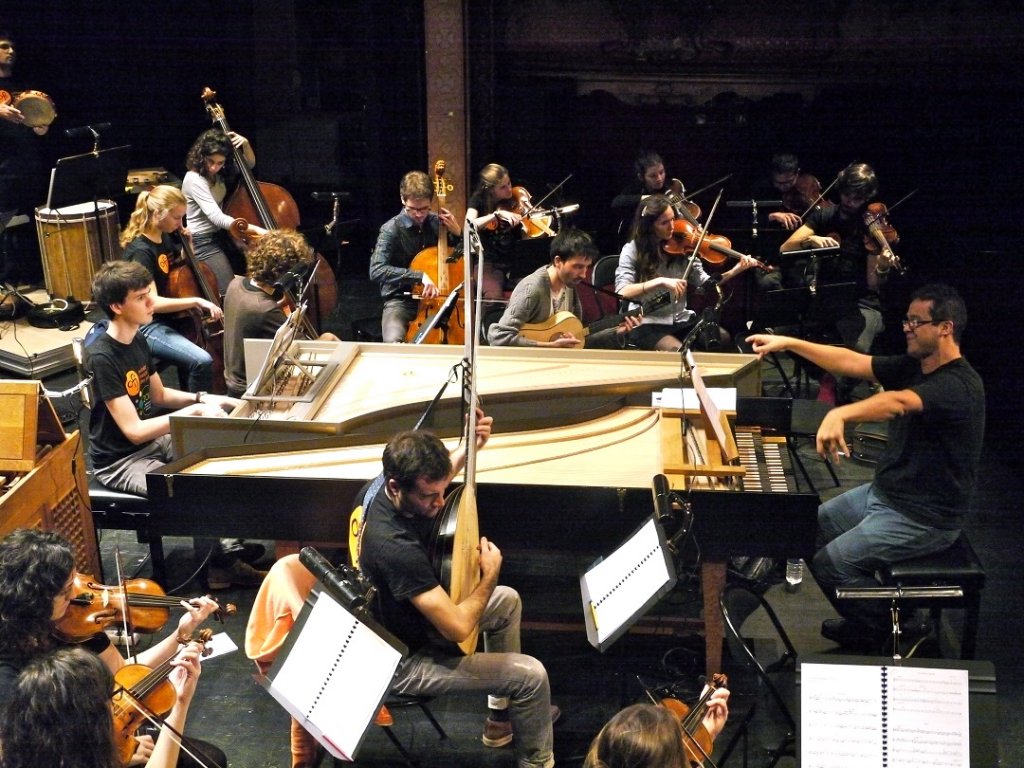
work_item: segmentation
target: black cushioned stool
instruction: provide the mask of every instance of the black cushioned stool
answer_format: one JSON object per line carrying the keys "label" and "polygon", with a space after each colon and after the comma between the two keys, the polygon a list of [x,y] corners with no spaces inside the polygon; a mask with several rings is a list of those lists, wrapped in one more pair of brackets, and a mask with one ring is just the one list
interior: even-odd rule
{"label": "black cushioned stool", "polygon": [[985,585],[986,575],[984,568],[970,544],[964,532],[955,543],[944,551],[931,555],[899,562],[884,567],[875,574],[882,585],[888,587],[959,586],[963,593],[963,598],[943,598],[906,600],[904,605],[928,607],[934,624],[938,628],[943,608],[962,608],[964,612],[964,624],[961,642],[961,659],[974,659],[981,592]]}
{"label": "black cushioned stool", "polygon": [[[111,489],[98,482],[90,472],[88,476],[90,501],[95,529],[135,530],[139,542],[149,544],[154,579],[162,584],[166,582],[166,575],[164,555],[161,538],[150,533],[148,526],[149,521],[148,498]],[[98,574],[98,578],[104,578],[102,574]]]}

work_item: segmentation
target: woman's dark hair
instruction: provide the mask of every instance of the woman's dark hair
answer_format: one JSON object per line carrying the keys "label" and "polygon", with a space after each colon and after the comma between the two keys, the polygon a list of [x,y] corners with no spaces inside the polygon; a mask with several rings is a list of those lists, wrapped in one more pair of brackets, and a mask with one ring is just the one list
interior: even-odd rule
{"label": "woman's dark hair", "polygon": [[215,128],[203,132],[196,140],[188,151],[185,162],[186,170],[193,171],[202,175],[205,171],[205,160],[215,154],[221,154],[225,156],[225,166],[233,159],[233,148],[230,140],[224,132],[219,129]]}
{"label": "woman's dark hair", "polygon": [[651,279],[656,276],[658,264],[661,259],[661,241],[654,229],[654,224],[672,205],[668,198],[660,194],[647,196],[638,206],[634,222],[632,239],[637,249],[636,264],[636,278],[638,282]]}
{"label": "woman's dark hair", "polygon": [[54,642],[51,638],[52,618],[54,600],[63,590],[75,567],[73,555],[67,542],[56,533],[32,529],[17,529],[0,540],[0,646],[20,664],[53,647]]}
{"label": "woman's dark hair", "polygon": [[64,768],[121,768],[114,740],[114,726],[111,707],[113,680],[110,672],[98,656],[81,648],[63,648],[34,660],[22,670],[0,719],[0,742],[3,746],[0,768],[35,768],[39,766],[60,766]]}

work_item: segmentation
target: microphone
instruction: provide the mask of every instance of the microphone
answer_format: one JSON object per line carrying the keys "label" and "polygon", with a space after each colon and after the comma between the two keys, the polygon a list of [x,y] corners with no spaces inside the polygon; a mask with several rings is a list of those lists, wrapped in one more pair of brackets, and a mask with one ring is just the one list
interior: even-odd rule
{"label": "microphone", "polygon": [[672,517],[671,500],[672,492],[667,477],[663,474],[656,474],[652,480],[652,490],[655,509],[658,521],[660,522]]}
{"label": "microphone", "polygon": [[359,593],[349,580],[339,575],[327,559],[314,548],[308,546],[301,549],[299,555],[300,561],[346,609],[355,610],[364,607],[367,601],[366,595]]}
{"label": "microphone", "polygon": [[338,191],[315,191],[311,193],[312,200],[321,201],[326,201],[349,200],[351,196],[350,192]]}
{"label": "microphone", "polygon": [[101,131],[110,129],[112,123],[106,122],[66,129],[64,134],[68,137],[74,137],[86,135],[93,135]]}

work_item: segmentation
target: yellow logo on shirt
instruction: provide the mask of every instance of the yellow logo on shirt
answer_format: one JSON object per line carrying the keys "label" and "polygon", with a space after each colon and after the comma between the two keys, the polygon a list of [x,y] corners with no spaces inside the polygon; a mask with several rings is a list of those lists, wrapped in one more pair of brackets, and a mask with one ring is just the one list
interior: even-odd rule
{"label": "yellow logo on shirt", "polygon": [[133,397],[138,395],[141,390],[141,383],[139,375],[136,371],[132,370],[127,372],[126,376],[125,385],[128,395]]}
{"label": "yellow logo on shirt", "polygon": [[158,257],[157,264],[160,270],[165,274],[169,274],[170,265],[169,262],[169,256],[165,253],[161,253]]}

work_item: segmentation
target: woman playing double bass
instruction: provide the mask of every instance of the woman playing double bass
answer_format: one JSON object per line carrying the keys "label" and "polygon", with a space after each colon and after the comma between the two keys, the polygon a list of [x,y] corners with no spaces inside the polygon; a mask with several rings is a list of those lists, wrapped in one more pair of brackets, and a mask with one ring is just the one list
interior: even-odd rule
{"label": "woman playing double bass", "polygon": [[181,228],[187,201],[181,191],[174,187],[162,185],[139,194],[135,208],[120,238],[125,260],[139,262],[152,274],[155,286],[154,303],[154,321],[140,328],[154,356],[174,364],[179,371],[187,372],[187,392],[214,391],[214,360],[210,352],[182,335],[170,323],[170,316],[195,309],[217,321],[224,316],[220,305],[199,295],[174,298],[169,289],[170,276],[181,256],[182,246],[175,233],[187,239],[190,232]]}
{"label": "woman playing double bass", "polygon": [[[196,259],[211,266],[216,276],[218,294],[222,296],[235,274],[221,240],[229,230],[234,219],[221,209],[227,190],[224,175],[227,161],[233,156],[233,146],[239,150],[247,166],[255,166],[255,156],[248,139],[236,133],[226,134],[218,128],[212,128],[202,133],[193,144],[186,157],[186,174],[181,187],[187,202],[187,221],[192,234]],[[248,232],[255,236],[265,235],[266,229],[249,222]]]}
{"label": "woman playing double bass", "polygon": [[384,304],[382,319],[382,334],[384,343],[404,342],[411,322],[416,318],[420,303],[414,298],[412,289],[417,285],[422,286],[418,295],[424,299],[432,299],[438,297],[438,290],[432,278],[425,272],[409,269],[414,257],[423,250],[437,245],[441,224],[446,228],[449,245],[456,245],[462,229],[458,220],[446,207],[435,212],[430,208],[434,197],[434,187],[428,175],[422,171],[410,171],[403,176],[399,187],[402,210],[381,227],[369,266],[369,279],[379,285]]}

